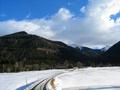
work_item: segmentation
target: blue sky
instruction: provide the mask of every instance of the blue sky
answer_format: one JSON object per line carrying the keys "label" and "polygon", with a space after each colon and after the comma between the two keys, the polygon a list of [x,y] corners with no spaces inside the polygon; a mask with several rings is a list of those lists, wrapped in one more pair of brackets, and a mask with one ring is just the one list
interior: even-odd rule
{"label": "blue sky", "polygon": [[94,48],[98,48],[112,45],[119,41],[120,41],[120,36],[119,38],[120,32],[120,0],[0,0],[0,35],[4,35],[12,33],[21,31],[25,31],[31,34],[35,34],[48,39],[54,40],[61,41],[67,44],[74,44],[80,46],[86,46]]}
{"label": "blue sky", "polygon": [[16,19],[19,20],[27,18],[29,19],[38,18],[48,17],[52,15],[58,11],[59,9],[63,7],[64,8],[70,9],[69,10],[77,15],[82,16],[82,14],[80,12],[80,8],[88,3],[88,1],[86,0],[0,0],[0,16],[1,14],[0,20]]}
{"label": "blue sky", "polygon": [[115,22],[120,16],[120,11],[116,14],[111,15],[111,20],[112,18]]}

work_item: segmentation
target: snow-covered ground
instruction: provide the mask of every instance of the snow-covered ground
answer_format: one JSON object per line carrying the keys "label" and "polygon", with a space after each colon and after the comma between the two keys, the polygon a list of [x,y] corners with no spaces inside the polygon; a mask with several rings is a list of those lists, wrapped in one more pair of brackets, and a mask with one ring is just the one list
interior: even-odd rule
{"label": "snow-covered ground", "polygon": [[[24,90],[35,82],[39,80],[41,80],[41,81],[46,78],[51,77],[53,75],[58,74],[64,72],[64,73],[59,75],[54,78],[54,85],[56,86],[56,90],[79,90],[83,89],[88,90],[120,90],[120,67],[108,67],[90,68],[91,67],[87,68],[79,69],[71,70],[73,69],[69,70],[53,70],[35,71],[24,72],[14,73],[0,73],[0,90]],[[113,87],[112,89],[108,89],[108,87]],[[92,89],[94,88],[101,88],[99,89]],[[102,89],[105,87],[107,89]],[[119,88],[114,88],[114,87],[118,87]],[[50,85],[49,83],[48,85]]]}
{"label": "snow-covered ground", "polygon": [[38,80],[42,80],[51,76],[58,73],[62,72],[64,70],[47,70],[43,71],[32,71],[26,72],[12,73],[0,73],[0,90],[25,90],[26,88],[27,87],[33,83]]}
{"label": "snow-covered ground", "polygon": [[[57,90],[79,90],[83,89],[88,90],[120,90],[120,67],[101,67],[103,68],[99,67],[101,68],[91,68],[77,69],[71,72],[65,73],[60,75],[55,78],[55,84],[57,88]],[[89,89],[91,88],[100,88],[98,89]],[[110,89],[112,87],[117,87],[119,88],[114,88]],[[107,88],[110,87],[109,89]],[[105,88],[107,89],[102,89]]]}

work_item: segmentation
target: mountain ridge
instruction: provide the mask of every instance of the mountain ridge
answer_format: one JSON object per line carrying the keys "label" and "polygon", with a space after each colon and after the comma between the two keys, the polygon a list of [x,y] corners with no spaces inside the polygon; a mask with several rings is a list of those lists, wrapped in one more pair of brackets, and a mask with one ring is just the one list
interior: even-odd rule
{"label": "mountain ridge", "polygon": [[[95,66],[99,66],[116,65],[120,65],[120,42],[119,42],[114,45],[109,49],[106,51],[102,51],[94,49],[88,48],[89,47],[84,47],[81,49],[78,47],[73,47],[66,44],[62,42],[58,41],[54,41],[46,39],[42,37],[31,34],[26,33],[28,32],[21,31],[23,32],[12,33],[14,34],[5,35],[0,37],[0,72],[7,72],[22,71],[39,70],[43,69],[62,68],[71,68],[76,67]],[[114,60],[115,59],[117,60]]]}
{"label": "mountain ridge", "polygon": [[[83,63],[85,62],[87,63],[88,58],[84,55],[77,49],[67,45],[59,41],[52,41],[35,35],[29,34],[28,34],[25,32],[18,32],[16,33],[15,33],[7,35],[0,37],[0,67],[1,67],[0,71],[13,71],[30,70],[48,69],[51,68],[63,68],[74,67],[77,62]],[[16,68],[16,70],[13,69]]]}

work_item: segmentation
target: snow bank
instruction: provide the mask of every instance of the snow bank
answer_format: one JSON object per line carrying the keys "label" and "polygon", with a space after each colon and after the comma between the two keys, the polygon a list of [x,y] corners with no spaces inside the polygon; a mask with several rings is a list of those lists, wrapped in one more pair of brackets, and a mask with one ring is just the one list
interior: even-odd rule
{"label": "snow bank", "polygon": [[32,71],[26,72],[12,73],[0,73],[0,90],[25,90],[26,88],[27,87],[34,82],[38,80],[42,80],[51,76],[58,73],[62,72],[62,70],[47,70],[43,71]]}
{"label": "snow bank", "polygon": [[[66,73],[63,74],[56,77],[55,80],[56,89],[58,90],[76,90],[83,89],[94,88],[109,87],[116,87],[120,86],[120,67],[103,67],[101,68],[90,68],[78,69],[74,71]],[[76,89],[75,88],[78,88],[80,89]],[[72,89],[69,88],[74,88]],[[68,88],[70,89],[66,89]]]}

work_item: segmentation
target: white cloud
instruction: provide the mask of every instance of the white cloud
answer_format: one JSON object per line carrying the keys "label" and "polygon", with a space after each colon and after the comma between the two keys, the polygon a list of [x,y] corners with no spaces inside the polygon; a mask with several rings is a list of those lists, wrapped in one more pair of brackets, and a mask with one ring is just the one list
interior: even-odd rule
{"label": "white cloud", "polygon": [[33,19],[32,21],[26,20],[19,21],[11,20],[7,20],[9,21],[4,21],[0,22],[0,32],[2,35],[15,32],[24,31],[29,32],[27,33],[35,34],[48,38],[54,36],[54,31],[53,33],[50,29],[50,26],[46,26],[43,22],[44,21],[38,21],[42,23],[35,23]]}
{"label": "white cloud", "polygon": [[83,6],[83,8],[81,8],[81,10],[85,15],[85,17],[75,17],[75,15],[71,13],[68,9],[64,8],[58,9],[60,10],[49,19],[43,19],[45,18],[39,19],[27,20],[15,21],[17,20],[1,21],[0,24],[0,33],[5,34],[23,30],[28,32],[29,33],[40,35],[40,36],[48,38],[48,39],[59,40],[63,41],[69,44],[74,44],[72,43],[79,45],[84,45],[94,47],[100,47],[106,45],[111,45],[115,43],[120,40],[120,36],[119,38],[120,32],[120,18],[117,19],[116,22],[112,19],[109,17],[112,15],[114,15],[120,11],[120,1],[118,0],[89,0],[89,4],[87,6]]}
{"label": "white cloud", "polygon": [[69,10],[64,8],[60,8],[58,12],[57,12],[55,16],[52,17],[56,19],[54,20],[61,20],[59,21],[63,20],[61,21],[66,21],[72,18],[73,16]]}
{"label": "white cloud", "polygon": [[84,5],[81,9],[80,7],[80,12],[85,13],[86,9],[86,7]]}
{"label": "white cloud", "polygon": [[88,8],[88,11],[86,13],[87,18],[86,19],[90,26],[91,26],[92,23],[92,29],[95,29],[96,30],[98,35],[100,35],[100,38],[97,40],[101,40],[101,43],[106,44],[112,44],[120,40],[119,36],[117,35],[120,35],[120,29],[117,27],[120,26],[120,23],[118,22],[113,22],[115,21],[111,19],[110,16],[119,12],[120,10],[120,1],[116,0],[89,0],[90,2],[87,8]]}

